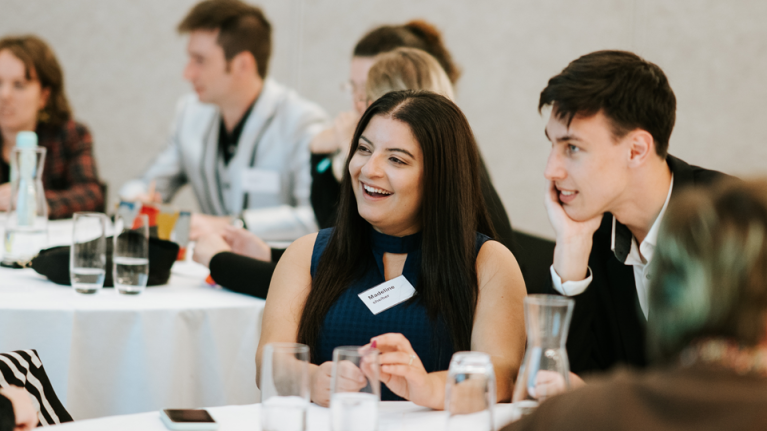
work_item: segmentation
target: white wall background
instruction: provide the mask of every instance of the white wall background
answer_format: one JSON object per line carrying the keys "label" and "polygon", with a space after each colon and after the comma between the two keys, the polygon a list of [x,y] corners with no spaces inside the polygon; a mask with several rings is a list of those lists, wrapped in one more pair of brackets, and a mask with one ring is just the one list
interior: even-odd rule
{"label": "white wall background", "polygon": [[[763,126],[767,113],[767,2],[760,0],[713,1],[705,0],[260,0],[275,29],[271,75],[325,107],[333,115],[349,105],[339,86],[347,78],[349,57],[356,40],[374,26],[424,17],[443,30],[446,43],[465,73],[458,86],[458,101],[471,122],[496,185],[515,227],[550,237],[551,231],[542,205],[543,173],[548,147],[543,134],[543,121],[536,111],[538,96],[548,79],[580,55],[599,49],[616,48],[634,51],[665,69],[678,100],[677,124],[671,142],[671,152],[689,162],[737,175],[767,174],[767,129]],[[77,118],[91,126],[101,175],[109,183],[112,202],[121,183],[138,174],[162,148],[176,99],[190,89],[180,76],[185,62],[185,40],[173,30],[194,2],[190,0],[0,0],[0,35],[35,32],[51,43],[65,70],[67,90]],[[180,207],[195,208],[194,200],[188,190],[175,200]]]}

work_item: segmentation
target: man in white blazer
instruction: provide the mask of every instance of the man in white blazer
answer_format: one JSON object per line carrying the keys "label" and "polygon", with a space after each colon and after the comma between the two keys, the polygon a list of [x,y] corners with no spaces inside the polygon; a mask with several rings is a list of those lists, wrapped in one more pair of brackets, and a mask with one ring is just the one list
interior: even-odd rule
{"label": "man in white blazer", "polygon": [[[218,233],[237,219],[241,219],[247,228],[266,240],[292,240],[317,229],[309,198],[311,181],[308,145],[314,136],[326,126],[327,116],[320,107],[299,97],[295,92],[266,77],[271,47],[271,26],[260,9],[237,0],[206,0],[196,5],[178,27],[180,33],[189,33],[188,51],[189,61],[184,70],[184,78],[192,84],[196,94],[185,96],[179,101],[168,144],[141,178],[126,183],[120,191],[121,198],[169,202],[182,185],[190,182],[203,213],[192,215],[192,239],[211,233]],[[151,183],[156,191],[150,196]]]}

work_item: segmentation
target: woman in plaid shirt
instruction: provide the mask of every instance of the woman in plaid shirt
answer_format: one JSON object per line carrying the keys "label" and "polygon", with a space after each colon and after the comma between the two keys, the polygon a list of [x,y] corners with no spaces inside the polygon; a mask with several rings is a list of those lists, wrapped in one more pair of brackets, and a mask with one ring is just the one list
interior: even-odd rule
{"label": "woman in plaid shirt", "polygon": [[0,211],[7,211],[10,204],[9,159],[16,140],[16,134],[21,131],[35,131],[38,136],[38,143],[47,149],[43,179],[43,184],[49,208],[49,219],[70,218],[75,211],[104,211],[104,195],[92,155],[92,138],[86,127],[74,121],[63,87],[63,74],[54,54],[44,41],[34,36],[0,38],[0,145],[2,152],[0,159]]}

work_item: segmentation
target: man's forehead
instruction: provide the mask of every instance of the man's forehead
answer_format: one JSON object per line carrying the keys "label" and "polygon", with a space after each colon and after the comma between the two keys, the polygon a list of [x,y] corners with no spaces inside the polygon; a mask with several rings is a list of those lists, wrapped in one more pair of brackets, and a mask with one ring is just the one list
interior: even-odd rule
{"label": "man's forehead", "polygon": [[553,111],[545,128],[545,134],[550,141],[561,140],[583,140],[588,135],[601,134],[604,132],[611,133],[611,128],[606,116],[601,111],[590,115],[581,114],[577,114],[570,118],[567,116],[558,117]]}
{"label": "man's forehead", "polygon": [[577,138],[578,135],[577,130],[573,130],[572,125],[572,121],[568,122],[568,118],[559,118],[553,113],[552,113],[547,123],[544,131],[547,138],[552,142],[564,139],[570,139]]}
{"label": "man's forehead", "polygon": [[211,30],[207,29],[199,29],[190,32],[188,44],[189,49],[203,49],[208,50],[214,48],[219,48],[223,51],[217,41],[219,30],[215,29]]}

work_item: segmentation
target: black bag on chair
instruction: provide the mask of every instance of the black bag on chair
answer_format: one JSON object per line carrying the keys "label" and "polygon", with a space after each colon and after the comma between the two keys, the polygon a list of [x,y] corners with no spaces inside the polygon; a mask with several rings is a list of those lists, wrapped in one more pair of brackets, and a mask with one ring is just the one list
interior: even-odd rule
{"label": "black bag on chair", "polygon": [[[149,270],[147,286],[165,285],[170,277],[170,270],[178,255],[179,245],[173,242],[149,237]],[[60,246],[43,250],[31,263],[32,268],[37,272],[45,276],[52,282],[63,285],[71,285],[69,270],[70,246]],[[106,270],[104,287],[114,287],[111,267],[113,263],[113,242],[111,237],[106,240]]]}
{"label": "black bag on chair", "polygon": [[0,373],[4,381],[11,385],[18,386],[25,389],[33,398],[37,405],[39,423],[43,425],[53,425],[73,421],[72,417],[66,410],[56,395],[44,369],[36,350],[20,350],[6,353],[0,353]]}

